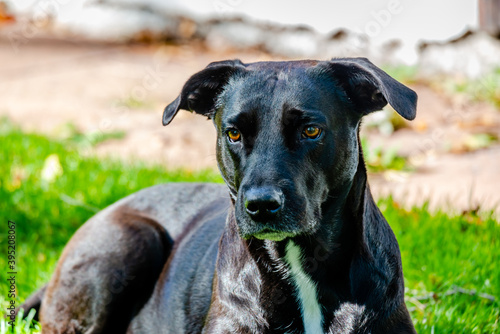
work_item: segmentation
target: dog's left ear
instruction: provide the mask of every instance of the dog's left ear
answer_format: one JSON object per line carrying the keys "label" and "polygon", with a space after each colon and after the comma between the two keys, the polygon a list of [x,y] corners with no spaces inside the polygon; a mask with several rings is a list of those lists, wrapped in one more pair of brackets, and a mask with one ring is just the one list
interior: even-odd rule
{"label": "dog's left ear", "polygon": [[347,95],[354,105],[363,115],[381,109],[388,103],[403,117],[408,120],[412,120],[416,117],[417,94],[412,90],[394,79],[382,70],[373,64],[367,58],[338,58],[327,62],[328,69],[337,81],[343,88]]}
{"label": "dog's left ear", "polygon": [[163,118],[164,127],[170,123],[180,109],[192,111],[210,117],[215,110],[214,109],[218,94],[222,91],[224,86],[229,80],[231,76],[237,72],[245,69],[244,64],[239,60],[227,60],[225,61],[213,62],[204,69],[190,77],[184,85],[180,95],[164,109]]}

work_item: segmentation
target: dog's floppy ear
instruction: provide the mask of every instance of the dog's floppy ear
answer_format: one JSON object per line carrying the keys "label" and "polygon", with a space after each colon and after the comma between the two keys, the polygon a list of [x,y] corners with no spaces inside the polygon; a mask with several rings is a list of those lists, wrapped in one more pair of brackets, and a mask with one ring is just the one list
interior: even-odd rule
{"label": "dog's floppy ear", "polygon": [[228,60],[210,63],[206,68],[190,77],[184,85],[180,95],[164,109],[163,118],[163,126],[168,125],[172,120],[180,109],[192,111],[210,117],[214,110],[217,97],[231,76],[235,73],[245,68],[243,63],[239,60]]}
{"label": "dog's floppy ear", "polygon": [[349,98],[358,110],[363,114],[367,114],[373,111],[380,110],[388,103],[403,117],[408,120],[412,120],[416,117],[417,94],[412,90],[394,79],[382,70],[373,64],[367,58],[333,58],[327,65],[336,80],[343,88]]}

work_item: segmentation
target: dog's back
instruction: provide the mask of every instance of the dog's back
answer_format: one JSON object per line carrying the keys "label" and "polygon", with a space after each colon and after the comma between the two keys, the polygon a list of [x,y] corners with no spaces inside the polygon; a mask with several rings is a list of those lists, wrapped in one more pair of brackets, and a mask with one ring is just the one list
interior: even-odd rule
{"label": "dog's back", "polygon": [[[211,298],[211,290],[218,243],[223,230],[228,209],[230,203],[225,186],[214,184],[179,183],[151,187],[133,194],[104,209],[86,222],[75,234],[67,245],[51,282],[20,307],[40,309],[40,315],[45,333],[85,332],[90,328],[91,332],[103,333],[132,331],[136,333],[166,333],[199,332]],[[89,307],[91,303],[99,307]],[[106,317],[102,317],[104,308]]]}
{"label": "dog's back", "polygon": [[[212,287],[219,242],[226,222],[226,218],[230,204],[227,189],[224,185],[208,184],[172,184],[153,187],[142,191],[137,194],[141,199],[132,198],[127,205],[136,210],[144,210],[163,226],[174,237],[175,245],[163,270],[156,284],[157,291],[146,304],[132,322],[129,329],[132,333],[200,333],[209,307],[212,295]],[[157,205],[151,206],[152,201],[157,201]]]}

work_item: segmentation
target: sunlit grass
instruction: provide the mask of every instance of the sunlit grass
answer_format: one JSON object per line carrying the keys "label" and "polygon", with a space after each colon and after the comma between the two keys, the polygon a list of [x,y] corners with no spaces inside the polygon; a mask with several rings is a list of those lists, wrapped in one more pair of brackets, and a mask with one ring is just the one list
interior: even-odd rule
{"label": "sunlit grass", "polygon": [[[22,133],[5,121],[0,123],[0,208],[3,222],[0,226],[1,245],[6,245],[8,219],[16,222],[17,244],[17,306],[30,294],[48,281],[63,247],[75,230],[98,210],[135,191],[156,184],[181,181],[221,182],[220,176],[214,171],[193,173],[181,170],[171,171],[159,166],[150,166],[138,163],[131,165],[116,161],[80,156],[77,145],[50,139],[39,135]],[[389,198],[379,202],[381,208],[394,230],[401,248],[405,277],[407,303],[419,333],[500,333],[499,323],[500,311],[500,225],[489,216],[472,213],[452,217],[442,213],[430,214],[426,207],[405,210]],[[0,295],[1,315],[5,314],[8,288],[6,281],[0,280]],[[37,326],[18,320],[17,333],[38,333]],[[10,330],[4,317],[0,321],[0,333]],[[0,268],[5,271],[7,265],[5,251],[0,257]]]}

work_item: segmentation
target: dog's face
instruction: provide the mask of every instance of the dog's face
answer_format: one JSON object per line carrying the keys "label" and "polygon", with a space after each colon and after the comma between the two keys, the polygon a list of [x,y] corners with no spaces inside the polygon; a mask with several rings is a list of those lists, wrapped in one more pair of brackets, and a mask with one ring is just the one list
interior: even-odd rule
{"label": "dog's face", "polygon": [[179,97],[165,109],[164,124],[168,124],[179,108],[192,110],[213,118],[217,129],[217,161],[223,177],[230,190],[235,207],[235,214],[240,233],[243,238],[255,238],[279,241],[296,235],[313,234],[319,229],[323,217],[322,207],[325,202],[343,201],[349,190],[359,163],[358,129],[361,117],[365,114],[380,109],[389,102],[404,117],[411,119],[415,116],[416,94],[396,81],[364,59],[345,59],[328,62],[305,61],[293,62],[266,62],[245,65],[238,61],[229,61],[212,64],[189,79]]}
{"label": "dog's face", "polygon": [[330,195],[347,184],[353,178],[358,162],[357,125],[359,117],[347,111],[347,99],[344,93],[306,63],[273,63],[271,67],[261,63],[254,67],[249,66],[247,72],[232,77],[218,98],[215,119],[218,137],[217,158],[222,174],[235,200],[235,212],[241,235],[245,238],[254,237],[264,239],[280,240],[293,235],[315,232],[321,219],[321,206]]}

